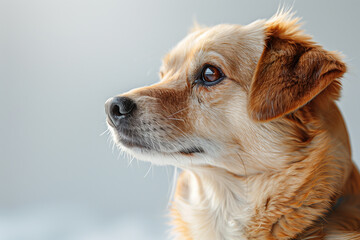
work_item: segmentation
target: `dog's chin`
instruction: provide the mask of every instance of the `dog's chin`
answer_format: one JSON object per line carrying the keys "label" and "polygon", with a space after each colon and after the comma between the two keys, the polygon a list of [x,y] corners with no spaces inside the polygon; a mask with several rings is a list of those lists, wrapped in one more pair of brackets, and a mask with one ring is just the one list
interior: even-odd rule
{"label": "dog's chin", "polygon": [[157,165],[171,165],[181,167],[192,165],[204,164],[207,158],[204,150],[200,147],[196,147],[188,148],[176,151],[159,151],[151,148],[147,146],[142,146],[137,144],[133,144],[129,145],[121,141],[117,142],[117,146],[123,151],[142,161],[147,161]]}
{"label": "dog's chin", "polygon": [[122,151],[129,154],[137,159],[144,161],[150,162],[157,165],[171,165],[179,167],[187,167],[208,164],[208,157],[204,149],[200,147],[195,147],[185,148],[180,150],[174,151],[161,151],[157,150],[145,145],[141,145],[140,143],[132,142],[131,143],[123,140],[116,139],[116,144],[119,148]]}

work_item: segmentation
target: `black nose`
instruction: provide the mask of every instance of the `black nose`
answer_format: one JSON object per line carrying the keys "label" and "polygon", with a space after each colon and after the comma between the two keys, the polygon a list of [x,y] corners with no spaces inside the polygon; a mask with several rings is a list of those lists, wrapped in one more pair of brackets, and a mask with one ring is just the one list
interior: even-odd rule
{"label": "black nose", "polygon": [[115,127],[118,127],[120,123],[120,120],[125,118],[131,115],[135,109],[137,107],[136,106],[135,102],[131,99],[127,97],[115,97],[108,99],[105,104],[105,109],[106,113],[111,121]]}

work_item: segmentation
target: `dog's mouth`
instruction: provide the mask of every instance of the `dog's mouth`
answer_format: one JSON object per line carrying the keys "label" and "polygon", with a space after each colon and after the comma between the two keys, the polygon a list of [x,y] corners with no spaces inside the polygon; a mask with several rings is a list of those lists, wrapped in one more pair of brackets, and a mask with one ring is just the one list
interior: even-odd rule
{"label": "dog's mouth", "polygon": [[161,151],[151,146],[140,141],[135,140],[133,139],[131,140],[123,138],[120,138],[119,141],[124,147],[131,149],[138,149],[142,151],[143,152],[156,152],[166,154],[177,154],[188,155],[190,156],[194,154],[198,154],[205,153],[205,150],[201,147],[194,147],[184,148],[178,151]]}
{"label": "dog's mouth", "polygon": [[119,141],[121,144],[128,148],[139,148],[145,150],[151,150],[150,146],[139,141],[131,140],[123,138],[120,138]]}
{"label": "dog's mouth", "polygon": [[189,148],[179,151],[179,153],[186,155],[190,155],[196,153],[205,153],[204,149],[200,147],[193,147]]}
{"label": "dog's mouth", "polygon": [[172,138],[176,142],[171,142],[158,138],[152,138],[147,135],[144,136],[143,132],[140,132],[140,130],[128,125],[129,123],[124,122],[124,124],[116,128],[114,126],[111,121],[107,118],[108,125],[113,129],[114,139],[119,145],[133,151],[144,153],[156,153],[173,155],[174,154],[179,154],[187,156],[191,156],[194,154],[201,154],[205,153],[204,147],[196,146],[184,146],[185,144],[179,140]]}

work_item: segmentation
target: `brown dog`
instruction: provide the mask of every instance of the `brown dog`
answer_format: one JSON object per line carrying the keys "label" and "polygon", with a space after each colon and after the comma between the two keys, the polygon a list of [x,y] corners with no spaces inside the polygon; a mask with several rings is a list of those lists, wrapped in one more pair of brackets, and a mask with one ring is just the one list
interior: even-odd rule
{"label": "brown dog", "polygon": [[347,70],[339,54],[325,50],[299,29],[298,19],[288,12],[281,11],[269,20],[260,20],[245,26],[235,25],[220,25],[209,28],[196,28],[165,57],[160,72],[161,81],[153,86],[136,89],[107,101],[106,106],[109,127],[118,146],[123,150],[140,159],[163,165],[168,164],[177,166],[184,170],[179,178],[172,208],[175,239],[189,240],[280,239],[360,239],[360,177],[359,172],[352,161],[348,135],[342,116],[335,103],[339,97],[341,88],[339,80]]}

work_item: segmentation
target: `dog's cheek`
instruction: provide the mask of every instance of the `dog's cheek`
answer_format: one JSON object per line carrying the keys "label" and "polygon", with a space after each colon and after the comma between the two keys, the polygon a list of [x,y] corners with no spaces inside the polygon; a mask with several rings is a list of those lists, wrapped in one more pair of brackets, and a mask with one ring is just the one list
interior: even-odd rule
{"label": "dog's cheek", "polygon": [[201,107],[214,108],[220,107],[225,104],[229,101],[234,93],[238,90],[239,86],[238,87],[236,83],[228,79],[226,79],[221,82],[215,85],[211,86],[197,85],[193,87],[191,96],[192,100],[196,100],[195,105],[199,104]]}
{"label": "dog's cheek", "polygon": [[173,129],[176,138],[182,137],[185,135],[190,135],[193,131],[193,118],[197,116],[192,113],[192,106],[190,102],[190,91],[186,87],[186,89],[170,91],[168,95],[161,98],[160,111],[163,116],[164,120],[169,126],[169,127]]}
{"label": "dog's cheek", "polygon": [[203,136],[210,138],[217,138],[219,139],[234,131],[230,126],[232,125],[231,121],[237,121],[236,117],[241,118],[237,115],[247,114],[245,102],[246,102],[246,95],[243,89],[235,83],[231,81],[227,81],[218,85],[216,85],[211,88],[207,87],[205,91],[199,88],[196,95],[194,94],[189,104],[194,106],[194,113],[189,115],[197,116],[193,120],[196,131]]}

